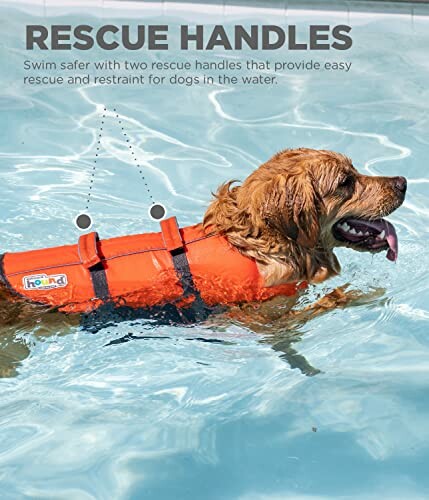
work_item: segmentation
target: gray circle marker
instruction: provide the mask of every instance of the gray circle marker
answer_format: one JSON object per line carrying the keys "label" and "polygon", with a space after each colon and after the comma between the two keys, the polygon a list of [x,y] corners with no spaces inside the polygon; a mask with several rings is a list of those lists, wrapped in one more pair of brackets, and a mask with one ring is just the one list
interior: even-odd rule
{"label": "gray circle marker", "polygon": [[156,203],[149,208],[149,216],[154,220],[160,220],[164,218],[166,214],[166,210],[164,206],[162,204]]}
{"label": "gray circle marker", "polygon": [[77,216],[75,220],[75,224],[78,229],[82,231],[83,231],[87,230],[91,228],[93,223],[91,216],[85,213],[82,213]]}

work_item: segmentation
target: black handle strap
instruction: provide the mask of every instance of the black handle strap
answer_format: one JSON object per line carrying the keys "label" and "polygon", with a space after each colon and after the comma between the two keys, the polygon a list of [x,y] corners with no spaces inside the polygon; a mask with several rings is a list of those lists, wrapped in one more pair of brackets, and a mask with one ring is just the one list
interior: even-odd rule
{"label": "black handle strap", "polygon": [[181,234],[178,226],[176,217],[171,217],[160,222],[160,225],[165,246],[172,256],[173,264],[177,275],[183,289],[183,294],[184,298],[194,295],[196,298],[200,296],[199,292],[196,287],[193,279]]}
{"label": "black handle strap", "polygon": [[92,232],[83,235],[79,238],[78,251],[81,262],[89,271],[94,291],[95,298],[105,301],[109,299],[110,295],[108,285],[106,273],[101,257],[98,251],[98,244],[99,238],[97,232]]}

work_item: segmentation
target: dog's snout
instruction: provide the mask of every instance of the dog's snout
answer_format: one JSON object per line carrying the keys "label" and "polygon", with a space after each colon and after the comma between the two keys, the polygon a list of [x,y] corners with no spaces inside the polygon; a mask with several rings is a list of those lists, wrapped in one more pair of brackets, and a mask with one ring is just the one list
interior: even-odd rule
{"label": "dog's snout", "polygon": [[395,189],[404,194],[405,194],[407,187],[407,181],[405,177],[399,176],[393,179]]}

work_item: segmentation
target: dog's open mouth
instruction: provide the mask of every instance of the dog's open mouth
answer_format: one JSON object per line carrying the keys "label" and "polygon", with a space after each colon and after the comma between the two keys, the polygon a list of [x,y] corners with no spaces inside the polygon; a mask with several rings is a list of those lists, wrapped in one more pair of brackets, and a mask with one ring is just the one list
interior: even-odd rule
{"label": "dog's open mouth", "polygon": [[375,252],[381,251],[387,249],[387,258],[392,261],[396,261],[398,254],[398,240],[394,226],[385,219],[379,219],[371,221],[360,219],[347,218],[349,219],[342,219],[333,226],[333,235],[337,240],[348,243],[352,246],[365,250]]}

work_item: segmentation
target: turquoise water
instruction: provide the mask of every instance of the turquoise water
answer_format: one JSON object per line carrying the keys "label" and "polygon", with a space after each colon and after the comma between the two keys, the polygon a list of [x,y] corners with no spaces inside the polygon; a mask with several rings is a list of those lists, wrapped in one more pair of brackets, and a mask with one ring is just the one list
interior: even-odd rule
{"label": "turquoise water", "polygon": [[[2,6],[1,80],[0,191],[0,248],[11,251],[75,242],[79,235],[72,220],[85,207],[102,113],[106,105],[108,112],[90,208],[96,230],[104,237],[157,229],[147,213],[150,202],[112,111],[115,107],[142,165],[153,196],[185,225],[200,221],[212,192],[222,181],[244,177],[279,149],[301,146],[332,149],[348,154],[361,171],[373,174],[407,176],[409,187],[405,204],[389,218],[396,226],[400,243],[398,263],[392,264],[381,254],[374,256],[343,250],[337,252],[343,267],[342,276],[308,291],[308,300],[347,282],[360,289],[384,288],[382,296],[360,306],[332,312],[300,326],[294,349],[322,373],[311,378],[292,368],[266,338],[239,325],[209,323],[188,328],[155,325],[148,321],[124,322],[91,335],[63,318],[28,320],[0,327],[0,426],[0,481],[2,498],[133,499],[237,499],[428,498],[429,386],[428,191],[427,187],[429,42],[427,23],[422,17],[391,17],[324,13],[320,19],[333,24],[347,22],[353,26],[354,46],[349,52],[311,56],[318,60],[352,61],[349,73],[282,72],[274,87],[119,87],[31,88],[22,86],[23,60],[40,58],[23,50],[23,26],[30,22],[81,23],[87,19],[101,23],[101,19],[55,10],[34,9],[26,13]],[[144,23],[169,22],[171,26],[205,17],[204,14],[165,9],[144,18]],[[224,23],[284,23],[293,21],[271,13],[236,12]],[[140,10],[110,9],[105,5],[102,16],[117,15],[116,22],[131,23],[142,19]],[[162,55],[145,52],[114,56],[134,60],[184,58],[183,53]],[[226,53],[200,54],[190,52],[186,58],[214,61],[224,58]],[[129,334],[152,337],[104,347],[110,342]],[[280,51],[268,58],[299,60],[311,57]],[[95,50],[81,59],[93,61],[106,56]],[[296,15],[303,27],[316,13]],[[265,61],[266,53],[241,54]],[[77,59],[76,53],[46,58]]]}

